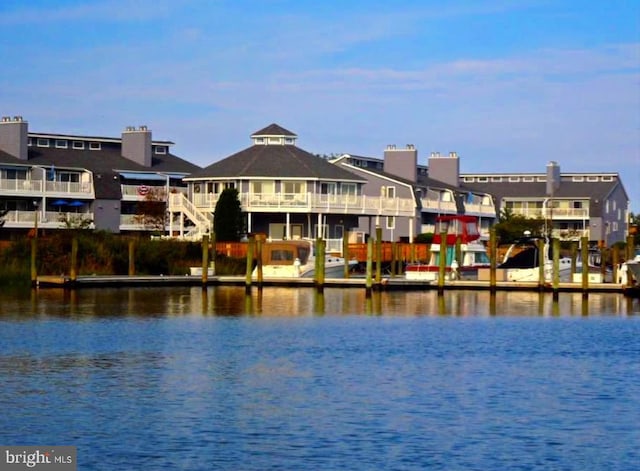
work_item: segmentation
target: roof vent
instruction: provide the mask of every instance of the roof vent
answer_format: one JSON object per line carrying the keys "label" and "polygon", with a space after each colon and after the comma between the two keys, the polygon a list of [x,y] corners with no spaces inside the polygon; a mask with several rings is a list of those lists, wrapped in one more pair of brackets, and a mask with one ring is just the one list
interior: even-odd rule
{"label": "roof vent", "polygon": [[23,121],[23,117],[21,116],[14,116],[14,121],[17,122],[21,122]]}
{"label": "roof vent", "polygon": [[130,131],[135,131],[135,127],[133,126],[126,126],[125,131],[132,132]]}
{"label": "roof vent", "polygon": [[140,127],[139,125],[139,130],[142,131],[147,131],[148,129],[149,128],[145,125],[141,125]]}
{"label": "roof vent", "polygon": [[3,116],[2,118],[2,122],[10,122],[11,120],[12,119],[8,116]]}

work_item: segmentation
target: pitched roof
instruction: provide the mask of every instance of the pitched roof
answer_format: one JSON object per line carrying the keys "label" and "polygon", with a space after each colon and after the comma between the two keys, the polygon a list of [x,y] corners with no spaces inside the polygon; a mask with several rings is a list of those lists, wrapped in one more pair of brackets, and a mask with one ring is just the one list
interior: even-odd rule
{"label": "pitched roof", "polygon": [[282,127],[275,123],[273,123],[268,126],[260,130],[253,133],[251,137],[258,136],[265,136],[269,135],[276,136],[286,136],[297,137],[296,134]]}
{"label": "pitched roof", "polygon": [[[578,182],[562,180],[559,187],[554,193],[554,198],[590,198],[592,203],[591,207],[594,212],[598,212],[604,200],[617,186],[621,184],[619,179],[614,179],[613,181],[607,182],[600,181],[596,182]],[[478,191],[482,191],[494,195],[498,202],[505,197],[520,198],[524,198],[547,197],[546,188],[546,182],[503,182],[465,182],[465,186]]]}
{"label": "pitched roof", "polygon": [[335,180],[364,182],[365,180],[346,170],[293,145],[254,145],[213,164],[199,171],[193,173],[186,179],[219,178],[274,178],[285,179],[289,178]]}

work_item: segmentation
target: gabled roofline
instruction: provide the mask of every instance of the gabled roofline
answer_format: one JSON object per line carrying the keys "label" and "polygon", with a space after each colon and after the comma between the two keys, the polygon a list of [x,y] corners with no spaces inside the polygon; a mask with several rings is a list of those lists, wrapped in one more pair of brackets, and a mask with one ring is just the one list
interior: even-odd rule
{"label": "gabled roofline", "polygon": [[[123,139],[119,138],[94,136],[75,135],[65,134],[47,133],[29,132],[27,137],[34,138],[63,139],[76,140],[88,140],[107,143],[121,143]],[[172,141],[152,140],[152,145],[162,145],[171,146],[176,144]]]}

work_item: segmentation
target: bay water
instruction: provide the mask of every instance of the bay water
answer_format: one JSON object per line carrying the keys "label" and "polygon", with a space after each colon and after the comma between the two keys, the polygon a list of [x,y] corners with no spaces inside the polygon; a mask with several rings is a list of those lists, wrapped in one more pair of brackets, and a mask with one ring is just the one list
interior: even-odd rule
{"label": "bay water", "polygon": [[615,294],[561,294],[556,301],[550,294],[512,292],[492,294],[478,291],[373,293],[370,298],[360,289],[325,289],[321,296],[313,288],[265,288],[246,295],[243,287],[218,286],[204,289],[189,287],[83,289],[74,291],[51,289],[0,293],[0,445],[76,445],[79,470],[632,470],[640,468],[640,301]]}

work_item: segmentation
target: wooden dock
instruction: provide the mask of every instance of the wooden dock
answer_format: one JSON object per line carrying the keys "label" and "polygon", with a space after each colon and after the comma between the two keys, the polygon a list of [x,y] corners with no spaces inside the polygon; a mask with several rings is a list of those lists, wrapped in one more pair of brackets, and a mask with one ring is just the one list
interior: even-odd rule
{"label": "wooden dock", "polygon": [[[209,276],[205,282],[200,276],[183,275],[179,276],[153,275],[94,275],[90,276],[78,276],[74,281],[68,276],[38,276],[36,285],[40,288],[60,288],[73,289],[80,288],[154,286],[206,286],[227,285],[246,286],[246,278],[242,276]],[[380,282],[373,285],[373,290],[440,290],[437,281],[407,280],[401,277],[384,277]],[[541,287],[537,282],[515,282],[504,281],[496,283],[494,291],[554,291],[551,284],[546,284]],[[600,292],[615,293],[638,296],[638,287],[629,287],[614,283],[589,283],[586,293]],[[311,278],[265,278],[261,286],[308,287],[316,287],[316,281]],[[445,281],[442,290],[492,290],[488,281],[457,281]],[[324,287],[355,288],[365,289],[367,280],[363,277],[324,279]],[[563,282],[558,285],[557,292],[583,292],[582,283]],[[257,283],[254,279],[251,287],[258,287]]]}

